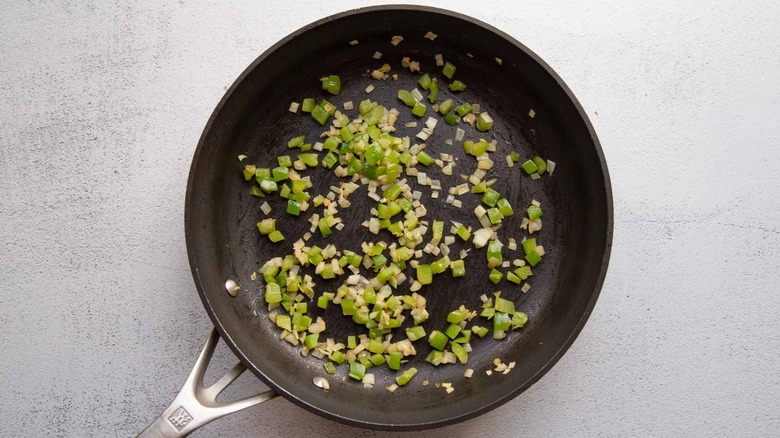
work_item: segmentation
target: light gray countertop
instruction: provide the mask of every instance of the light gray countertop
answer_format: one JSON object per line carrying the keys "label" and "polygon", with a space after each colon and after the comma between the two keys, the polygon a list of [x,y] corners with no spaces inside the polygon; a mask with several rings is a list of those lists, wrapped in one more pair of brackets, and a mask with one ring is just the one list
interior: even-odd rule
{"label": "light gray countertop", "polygon": [[[540,55],[561,75],[582,103],[600,138],[611,172],[615,206],[614,246],[606,282],[590,321],[564,358],[532,388],[504,406],[466,423],[425,433],[429,436],[732,436],[775,436],[780,428],[780,48],[778,2],[527,2],[455,1],[429,3],[466,13],[506,31]],[[260,53],[287,34],[312,21],[361,3],[357,1],[322,2],[181,2],[8,1],[0,3],[0,303],[0,436],[132,436],[164,409],[181,386],[211,327],[190,276],[183,231],[183,204],[190,159],[207,118],[231,82]],[[311,414],[280,398],[207,426],[194,436],[379,436],[384,434],[340,425]],[[264,388],[255,377],[246,374],[229,396],[253,393]],[[236,358],[221,346],[213,367],[226,369]]]}

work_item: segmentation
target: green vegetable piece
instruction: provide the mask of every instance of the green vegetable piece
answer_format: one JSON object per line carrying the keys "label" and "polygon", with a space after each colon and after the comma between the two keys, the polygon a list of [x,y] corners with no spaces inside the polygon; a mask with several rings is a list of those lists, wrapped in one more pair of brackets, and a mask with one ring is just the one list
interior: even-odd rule
{"label": "green vegetable piece", "polygon": [[416,102],[412,110],[412,114],[418,117],[422,117],[425,114],[427,107],[423,104],[419,102]]}
{"label": "green vegetable piece", "polygon": [[333,362],[324,362],[323,367],[326,372],[327,373],[332,375],[336,373],[337,372],[336,367]]}
{"label": "green vegetable piece", "polygon": [[426,358],[426,361],[430,363],[435,366],[436,366],[440,365],[443,359],[443,355],[442,351],[432,350]]}
{"label": "green vegetable piece", "polygon": [[356,314],[357,310],[357,306],[356,306],[354,301],[352,300],[346,299],[342,299],[341,302],[342,314],[345,316],[352,316]]}
{"label": "green vegetable piece", "polygon": [[432,280],[432,274],[433,276],[432,270],[430,265],[419,264],[416,269],[417,281],[424,285],[431,284]]}
{"label": "green vegetable piece", "polygon": [[429,166],[435,162],[435,159],[429,155],[423,150],[420,150],[416,156],[419,163],[425,165],[425,166]]}
{"label": "green vegetable piece", "polygon": [[291,199],[289,200],[288,201],[287,208],[286,210],[288,214],[293,214],[291,215],[299,216],[300,215],[301,207],[301,203]]}
{"label": "green vegetable piece", "polygon": [[339,365],[343,363],[345,359],[345,356],[343,352],[339,351],[334,351],[329,356],[332,361]]}
{"label": "green vegetable piece", "polygon": [[494,283],[495,284],[499,283],[502,278],[503,278],[503,274],[499,271],[496,269],[494,269],[490,272],[489,277],[490,281]]}
{"label": "green vegetable piece", "polygon": [[510,317],[508,314],[500,312],[496,312],[493,318],[493,327],[494,331],[505,331],[509,330],[511,321]]}
{"label": "green vegetable piece", "polygon": [[387,360],[388,367],[392,370],[399,370],[401,365],[402,354],[399,352],[391,352]]}
{"label": "green vegetable piece", "polygon": [[305,136],[301,135],[293,138],[288,141],[288,147],[291,148],[299,147],[303,144],[305,140]]}
{"label": "green vegetable piece", "polygon": [[308,166],[309,167],[316,167],[318,163],[318,154],[310,153],[304,153],[298,155],[298,159]]}
{"label": "green vegetable piece", "polygon": [[257,197],[265,197],[265,195],[260,188],[256,186],[252,186],[251,188],[250,186],[250,195]]}
{"label": "green vegetable piece", "polygon": [[278,156],[277,159],[279,166],[282,167],[288,168],[292,166],[292,162],[291,157],[287,155],[282,155],[284,156]]}
{"label": "green vegetable piece", "polygon": [[534,173],[538,171],[538,167],[532,160],[528,160],[521,165],[521,166],[525,171],[529,175]]}
{"label": "green vegetable piece", "polygon": [[432,83],[432,81],[428,74],[426,73],[418,80],[418,84],[425,90],[429,90],[430,87]]}
{"label": "green vegetable piece", "polygon": [[494,207],[487,210],[487,215],[490,222],[492,225],[498,224],[502,222],[502,217],[500,212],[499,209]]}
{"label": "green vegetable piece", "polygon": [[336,107],[325,99],[321,99],[320,104],[319,104],[323,109],[329,116],[333,115],[335,113]]}
{"label": "green vegetable piece", "polygon": [[465,330],[465,329],[461,332],[461,336],[458,338],[453,340],[452,342],[455,343],[464,344],[469,342],[471,337],[472,332],[469,330]]}
{"label": "green vegetable piece", "polygon": [[424,327],[420,326],[414,326],[406,329],[406,334],[408,339],[412,341],[416,341],[423,338],[426,334]]}
{"label": "green vegetable piece", "polygon": [[542,209],[538,206],[532,204],[528,207],[527,212],[529,219],[532,221],[537,219],[543,215],[543,213]]}
{"label": "green vegetable piece", "polygon": [[399,100],[400,100],[406,105],[410,107],[414,107],[414,106],[417,102],[417,101],[414,97],[409,91],[405,90],[399,90],[397,95]]}
{"label": "green vegetable piece", "polygon": [[326,110],[320,105],[316,105],[311,112],[312,118],[314,118],[319,124],[324,126],[328,120],[330,116]]}
{"label": "green vegetable piece", "polygon": [[360,381],[365,377],[366,367],[362,364],[358,362],[352,362],[350,365],[349,377],[354,379]]}
{"label": "green vegetable piece", "polygon": [[386,363],[386,361],[385,357],[381,354],[373,354],[369,359],[374,366],[378,366],[382,365]]}
{"label": "green vegetable piece", "polygon": [[371,139],[375,141],[378,140],[381,134],[381,130],[378,127],[374,126],[370,126],[366,128],[366,133],[369,137]]}
{"label": "green vegetable piece", "polygon": [[537,265],[541,260],[541,256],[538,253],[536,249],[535,249],[530,252],[526,253],[525,259],[532,267]]}
{"label": "green vegetable piece", "polygon": [[338,161],[338,157],[333,152],[329,152],[323,159],[322,161],[322,165],[327,168],[332,168]]}
{"label": "green vegetable piece", "polygon": [[495,207],[500,197],[500,194],[492,188],[487,188],[484,193],[482,198],[482,202],[487,205],[491,207]]}
{"label": "green vegetable piece", "polygon": [[430,333],[428,340],[431,347],[442,352],[446,346],[448,341],[448,337],[443,333],[439,331],[435,330]]}
{"label": "green vegetable piece", "polygon": [[443,235],[444,227],[444,221],[439,221],[435,220],[433,221],[432,230],[433,236],[432,240],[436,241],[440,241]]}
{"label": "green vegetable piece", "polygon": [[279,196],[283,198],[288,199],[290,198],[292,192],[290,186],[286,184],[282,185],[281,189],[279,192]]}
{"label": "green vegetable piece", "polygon": [[453,343],[452,346],[452,351],[455,355],[460,363],[462,364],[466,364],[468,359],[468,354],[464,347],[461,345],[457,343]]}
{"label": "green vegetable piece", "polygon": [[503,261],[502,256],[502,248],[503,246],[501,242],[497,240],[493,240],[488,243],[486,256],[487,255],[488,268],[492,269],[500,265]]}
{"label": "green vegetable piece", "polygon": [[302,112],[304,112],[311,113],[314,108],[316,104],[316,103],[315,99],[311,98],[304,98],[301,107]]}
{"label": "green vegetable piece", "polygon": [[476,126],[479,131],[487,131],[491,129],[493,125],[493,120],[491,116],[486,112],[482,112],[479,116],[476,121]]}
{"label": "green vegetable piece", "polygon": [[270,234],[272,232],[276,230],[275,225],[275,219],[265,219],[257,223],[257,227],[260,233],[264,235]]}
{"label": "green vegetable piece", "polygon": [[519,162],[520,158],[519,154],[515,152],[512,152],[509,156],[512,162]]}
{"label": "green vegetable piece", "polygon": [[434,262],[430,265],[431,269],[432,274],[437,274],[445,271],[449,265],[449,261],[446,257],[442,257],[442,258]]}
{"label": "green vegetable piece", "polygon": [[522,245],[525,253],[527,254],[530,252],[535,251],[535,250],[537,246],[536,240],[535,238],[531,238],[523,241],[522,240]]}
{"label": "green vegetable piece", "polygon": [[260,182],[260,187],[263,191],[267,193],[275,191],[279,190],[278,189],[277,183],[270,179],[265,179]]}
{"label": "green vegetable piece", "polygon": [[270,304],[277,303],[281,302],[282,298],[281,293],[281,289],[279,285],[275,283],[271,283],[266,286],[265,293],[265,301]]}
{"label": "green vegetable piece", "polygon": [[351,335],[349,336],[348,337],[347,344],[347,348],[351,349],[355,349],[357,345],[356,336],[352,335]]}
{"label": "green vegetable piece", "polygon": [[330,301],[327,297],[323,296],[319,296],[317,302],[317,307],[321,308],[322,309],[327,309],[328,306]]}
{"label": "green vegetable piece", "polygon": [[390,201],[394,200],[400,195],[401,191],[401,186],[397,184],[393,184],[387,188],[383,191],[383,197]]}
{"label": "green vegetable piece", "polygon": [[376,165],[384,155],[384,151],[381,146],[377,142],[373,142],[368,146],[364,155],[368,163],[372,165]]}
{"label": "green vegetable piece", "polygon": [[316,334],[311,334],[307,335],[304,339],[304,346],[308,349],[310,350],[317,346],[318,342],[319,335],[318,333]]}
{"label": "green vegetable piece", "polygon": [[488,334],[489,330],[488,328],[479,326],[473,326],[471,329],[473,333],[477,335],[482,338]]}
{"label": "green vegetable piece", "polygon": [[277,315],[276,320],[276,325],[283,330],[292,331],[292,327],[291,318],[289,315]]}
{"label": "green vegetable piece", "polygon": [[[392,267],[388,267],[386,268],[381,270],[381,271],[377,277],[378,281],[380,281],[380,283],[384,284],[392,278],[394,274],[395,273],[393,268]],[[378,256],[376,257],[380,257],[384,258],[384,256]]]}
{"label": "green vegetable piece", "polygon": [[333,75],[321,79],[322,85],[322,89],[325,90],[334,95],[338,95],[341,87],[341,82],[339,76]]}
{"label": "green vegetable piece", "polygon": [[472,108],[470,104],[465,102],[455,108],[455,112],[456,112],[462,117],[466,116],[467,114],[471,112]]}
{"label": "green vegetable piece", "polygon": [[530,266],[522,266],[517,268],[514,272],[521,280],[525,280],[529,277],[533,275],[532,270]]}
{"label": "green vegetable piece", "polygon": [[455,72],[456,68],[454,65],[449,62],[446,62],[442,70],[442,72],[447,78],[452,79],[453,76]]}
{"label": "green vegetable piece", "polygon": [[386,111],[384,107],[380,105],[374,108],[363,116],[363,120],[370,126],[375,125],[380,121],[385,114]]}
{"label": "green vegetable piece", "polygon": [[255,175],[256,170],[256,166],[254,165],[246,165],[242,172],[244,177],[246,181],[250,181]]}
{"label": "green vegetable piece", "polygon": [[447,99],[440,104],[438,109],[440,114],[445,115],[447,115],[452,108],[453,107],[453,103],[452,99]]}
{"label": "green vegetable piece", "polygon": [[445,332],[444,332],[447,337],[451,339],[455,339],[461,331],[461,327],[457,324],[450,324],[445,330]]}
{"label": "green vegetable piece", "polygon": [[515,311],[515,307],[513,302],[509,300],[503,298],[497,297],[495,299],[494,309],[498,312],[506,313],[509,314],[513,314]]}
{"label": "green vegetable piece", "polygon": [[[300,316],[303,314],[297,313],[293,317],[293,323],[295,331],[301,332],[306,330],[310,326],[312,321],[311,317],[307,316]],[[298,323],[296,325],[295,320],[299,316]]]}
{"label": "green vegetable piece", "polygon": [[445,115],[444,120],[448,125],[452,126],[456,125],[459,121],[459,119],[456,115],[452,113],[449,113]]}
{"label": "green vegetable piece", "polygon": [[461,277],[465,276],[465,265],[463,260],[456,260],[451,263],[451,269],[453,278],[454,277]]}
{"label": "green vegetable piece", "polygon": [[538,170],[537,170],[540,175],[544,173],[547,169],[547,165],[545,160],[538,156],[537,156],[533,158],[533,163],[537,166]]}
{"label": "green vegetable piece", "polygon": [[464,320],[468,315],[468,311],[454,310],[449,313],[446,321],[452,324],[457,324]]}
{"label": "green vegetable piece", "polygon": [[417,369],[413,367],[412,367],[403,372],[401,376],[396,377],[396,382],[399,386],[403,386],[407,384],[416,374],[417,373]]}
{"label": "green vegetable piece", "polygon": [[392,295],[386,300],[385,304],[387,308],[394,312],[394,311],[398,309],[401,304],[397,297],[393,295]]}
{"label": "green vegetable piece", "polygon": [[283,167],[279,166],[281,167],[274,168],[272,172],[272,175],[275,182],[278,182],[283,180],[288,179],[289,171],[288,167]]}
{"label": "green vegetable piece", "polygon": [[470,231],[463,225],[460,225],[458,229],[457,230],[457,234],[463,241],[467,241],[470,239],[471,235]]}
{"label": "green vegetable piece", "polygon": [[454,80],[449,86],[450,90],[453,91],[457,92],[462,91],[466,89],[466,84],[458,80]]}
{"label": "green vegetable piece", "polygon": [[438,99],[439,95],[439,91],[438,82],[434,79],[432,83],[431,84],[428,96],[427,96],[430,103],[432,104]]}
{"label": "green vegetable piece", "polygon": [[521,279],[514,273],[510,271],[506,273],[506,276],[507,280],[513,283],[518,284],[521,282]]}
{"label": "green vegetable piece", "polygon": [[511,321],[512,327],[513,329],[520,328],[524,327],[528,320],[528,317],[526,313],[517,311],[513,315]]}
{"label": "green vegetable piece", "polygon": [[372,352],[373,353],[381,353],[383,352],[385,347],[384,344],[381,339],[371,339],[367,347],[368,351]]}
{"label": "green vegetable piece", "polygon": [[[337,138],[333,137],[328,137],[323,143],[323,149],[327,150],[332,151],[336,150],[340,144]],[[348,140],[344,139],[346,140],[344,141],[350,141]]]}
{"label": "green vegetable piece", "polygon": [[497,207],[503,217],[507,217],[511,216],[515,213],[514,212],[509,202],[506,198],[502,198],[497,201]]}

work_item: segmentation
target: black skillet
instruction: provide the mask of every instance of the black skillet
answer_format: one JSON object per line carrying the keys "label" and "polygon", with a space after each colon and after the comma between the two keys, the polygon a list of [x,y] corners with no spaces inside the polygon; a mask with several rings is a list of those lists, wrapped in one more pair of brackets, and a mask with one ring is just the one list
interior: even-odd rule
{"label": "black skillet", "polygon": [[[577,336],[593,309],[606,273],[612,238],[612,199],[607,167],[596,134],[572,92],[540,58],[510,36],[472,18],[450,11],[416,6],[380,6],[349,11],[317,21],[291,34],[261,55],[237,79],[213,112],[195,152],[188,183],[185,217],[187,247],[193,276],[201,299],[216,328],[194,372],[176,402],[144,432],[149,436],[183,435],[213,419],[272,397],[271,392],[229,407],[215,402],[216,394],[247,367],[276,393],[308,410],[334,420],[361,427],[400,430],[433,428],[469,419],[501,405],[527,389],[558,361]],[[518,227],[524,209],[533,198],[542,202],[544,227],[536,238],[547,249],[543,261],[534,271],[529,292],[524,294],[506,280],[495,286],[487,280],[484,251],[473,250],[467,261],[467,276],[456,280],[443,273],[424,291],[431,314],[427,329],[444,327],[446,314],[460,305],[478,309],[481,294],[501,290],[529,315],[529,324],[500,341],[488,338],[475,340],[467,366],[451,365],[434,368],[423,361],[430,349],[424,340],[415,342],[418,354],[409,364],[421,370],[412,383],[392,394],[384,389],[395,376],[384,367],[374,368],[378,385],[369,391],[347,377],[344,366],[330,380],[329,392],[313,385],[313,377],[325,376],[320,359],[303,356],[279,337],[262,303],[262,281],[249,278],[265,260],[290,250],[290,245],[310,227],[305,218],[289,218],[279,197],[266,197],[287,239],[282,246],[271,244],[256,231],[262,201],[249,195],[240,171],[247,162],[267,166],[287,151],[286,140],[301,133],[313,141],[325,130],[309,116],[288,112],[289,103],[308,97],[325,97],[338,106],[368,98],[400,110],[397,135],[414,136],[419,129],[404,129],[403,123],[416,120],[394,95],[399,88],[412,89],[421,73],[412,73],[400,66],[404,55],[420,62],[421,69],[440,80],[443,98],[478,103],[496,119],[493,129],[484,135],[465,123],[466,139],[484,137],[500,141],[492,174],[499,178],[495,188],[509,198],[517,213],[498,231],[501,238],[521,239],[525,232]],[[340,213],[348,221],[345,229],[324,240],[316,234],[309,243],[332,243],[341,248],[359,249],[361,241],[393,241],[389,235],[374,236],[359,224],[368,218],[372,204],[363,187],[350,197],[354,205]],[[456,130],[440,121],[433,138],[427,142],[429,151],[454,153],[459,160],[452,177],[429,170],[446,188],[462,182],[459,175],[473,172],[476,163],[458,145],[444,144]],[[203,389],[200,379],[219,335],[242,362],[213,388]],[[478,225],[471,211],[480,200],[476,195],[464,195],[462,209],[445,204],[442,199],[426,201],[429,219],[455,219]],[[524,158],[540,155],[558,163],[554,175],[532,180],[518,167],[509,168],[504,157],[515,150]],[[360,331],[333,306],[326,311],[313,310],[328,321],[328,335],[337,338]],[[454,77],[468,84],[465,92],[452,94],[433,56],[439,53],[458,68]],[[313,194],[323,193],[338,180],[329,170],[308,171],[315,182]],[[327,96],[320,88],[319,78],[329,74],[340,75],[343,85],[339,97]],[[399,80],[375,81],[365,73],[388,62]],[[495,358],[518,364],[508,375],[487,375]],[[235,298],[224,290],[228,278],[242,287]],[[450,381],[457,390],[447,395],[433,383]],[[318,290],[335,289],[334,282],[318,281]],[[519,258],[521,253],[504,249],[504,258]],[[389,43],[395,34],[405,38],[397,47]],[[476,370],[472,379],[463,378],[466,367]],[[429,30],[439,36],[432,41],[423,37]],[[370,94],[364,92],[369,83],[377,88]],[[242,163],[236,158],[243,153],[249,157]],[[382,52],[381,60],[373,59],[374,52]]]}

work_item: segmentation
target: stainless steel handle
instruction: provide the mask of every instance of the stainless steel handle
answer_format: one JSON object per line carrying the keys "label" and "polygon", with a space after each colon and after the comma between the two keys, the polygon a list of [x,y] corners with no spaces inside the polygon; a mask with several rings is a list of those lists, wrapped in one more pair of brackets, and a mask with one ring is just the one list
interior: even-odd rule
{"label": "stainless steel handle", "polygon": [[270,390],[249,398],[238,401],[226,403],[217,402],[217,396],[245,371],[245,366],[240,362],[236,365],[215,383],[208,387],[203,387],[203,379],[211,359],[219,338],[217,330],[213,329],[190,374],[176,398],[168,408],[138,435],[138,438],[167,438],[184,437],[199,428],[221,417],[258,404],[277,396],[275,392]]}

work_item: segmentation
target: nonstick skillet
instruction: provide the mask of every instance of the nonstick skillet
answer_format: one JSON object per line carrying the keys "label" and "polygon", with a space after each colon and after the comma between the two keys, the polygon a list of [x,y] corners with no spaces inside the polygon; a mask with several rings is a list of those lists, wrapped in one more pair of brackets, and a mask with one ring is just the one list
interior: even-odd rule
{"label": "nonstick skillet", "polygon": [[[505,33],[472,18],[442,9],[393,5],[352,10],[317,21],[289,35],[257,58],[235,81],[209,119],[193,157],[186,195],[185,223],[188,254],[196,287],[215,329],[184,388],[171,406],[143,432],[141,436],[181,436],[221,416],[279,395],[321,416],[348,424],[375,429],[401,430],[433,428],[469,419],[501,405],[526,390],[557,362],[578,335],[593,309],[605,277],[612,239],[612,198],[606,162],[595,133],[579,103],[558,75],[530,50]],[[447,313],[462,304],[475,310],[480,307],[479,295],[501,290],[529,315],[529,324],[500,341],[487,338],[475,340],[467,367],[475,370],[473,378],[464,378],[464,365],[431,366],[423,361],[430,350],[424,339],[415,343],[417,354],[409,363],[420,370],[413,383],[391,393],[384,389],[395,375],[384,367],[373,368],[378,384],[371,390],[348,378],[343,367],[330,380],[328,392],[313,384],[314,377],[325,376],[320,359],[300,356],[299,350],[282,341],[264,306],[262,276],[253,282],[249,277],[268,259],[289,252],[291,244],[310,227],[305,218],[278,217],[288,237],[284,250],[257,233],[255,223],[262,218],[258,199],[251,196],[240,172],[246,162],[270,163],[287,150],[287,140],[300,134],[315,139],[325,130],[310,117],[288,111],[290,103],[308,97],[326,97],[339,105],[350,99],[356,104],[366,97],[402,111],[397,127],[415,119],[394,95],[399,88],[412,89],[419,75],[400,67],[403,56],[419,61],[422,71],[444,80],[433,56],[438,53],[457,67],[457,76],[469,89],[451,97],[457,102],[477,102],[495,118],[493,130],[480,136],[500,141],[492,172],[499,178],[494,188],[509,197],[517,213],[516,222],[505,223],[500,233],[522,239],[519,217],[533,198],[543,203],[544,226],[537,236],[547,253],[533,273],[531,290],[524,294],[507,281],[495,286],[488,281],[483,254],[476,250],[467,262],[467,276],[458,279],[442,276],[423,289],[431,316],[425,327],[444,328]],[[358,250],[362,241],[380,241],[359,224],[368,218],[373,201],[359,191],[351,196],[352,206],[342,212],[347,226],[326,239],[314,236],[309,244],[320,242]],[[247,368],[273,390],[242,402],[217,403],[216,395]],[[241,360],[239,364],[211,388],[202,388],[202,377],[219,336]],[[509,168],[503,158],[513,149],[523,156],[542,156],[558,163],[553,176],[532,180],[517,167]],[[429,218],[453,219],[471,216],[480,198],[466,194],[462,209],[433,199],[426,202]],[[328,335],[336,338],[360,332],[351,320],[339,316],[337,305],[325,311],[311,307],[328,321]],[[467,158],[459,144],[446,145],[447,135],[435,135],[428,143],[429,150],[455,154],[465,168]],[[322,193],[338,180],[329,170],[312,170],[313,194]],[[343,84],[339,97],[327,97],[320,88],[319,77],[338,74]],[[380,83],[365,73],[388,62],[399,80]],[[496,358],[517,364],[510,374],[486,375]],[[235,298],[226,291],[226,281],[234,281],[241,287]],[[433,382],[449,382],[457,389],[448,395]],[[444,186],[460,184],[457,166],[451,180],[441,177]],[[284,212],[283,204],[268,197],[274,212]],[[468,138],[479,138],[475,129],[462,123]],[[389,43],[395,34],[405,38],[397,47]],[[432,41],[423,37],[430,31],[439,36]],[[377,87],[370,95],[365,90],[370,83]],[[440,123],[440,132],[456,129]],[[453,93],[442,86],[442,99]]]}

